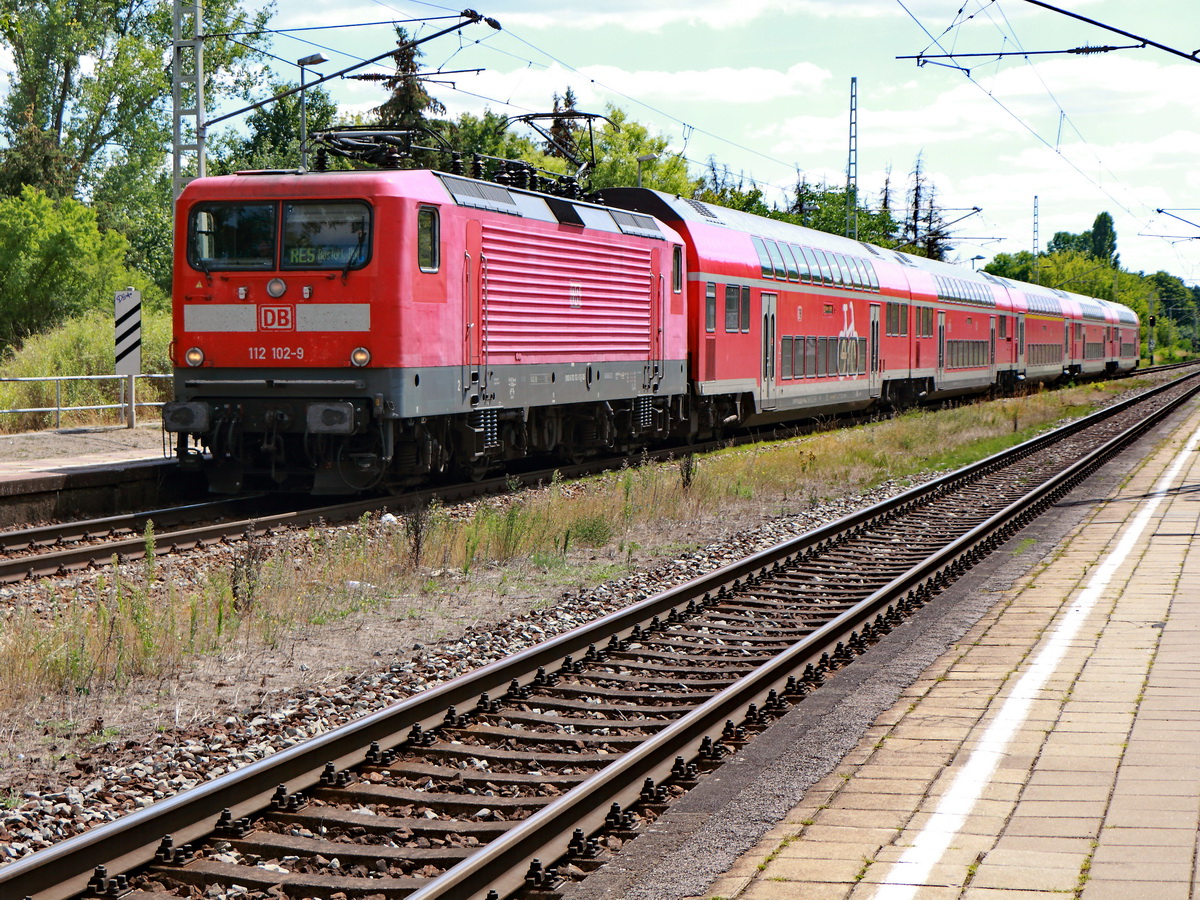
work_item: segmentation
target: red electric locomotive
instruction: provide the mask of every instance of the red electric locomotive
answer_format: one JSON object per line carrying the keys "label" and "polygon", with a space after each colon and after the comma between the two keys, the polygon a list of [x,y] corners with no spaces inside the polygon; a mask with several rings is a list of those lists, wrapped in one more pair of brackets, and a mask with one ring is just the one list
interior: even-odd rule
{"label": "red electric locomotive", "polygon": [[550,452],[572,460],[607,449],[631,449],[670,437],[708,437],[729,426],[767,424],[880,406],[897,407],[1036,382],[1127,371],[1138,365],[1138,319],[1119,304],[998,278],[797,226],[639,188],[611,189],[598,203],[423,169],[385,172],[251,173],[194,181],[178,200],[175,288],[176,400],[164,407],[164,428],[177,434],[180,459],[205,464],[213,490],[236,490],[250,478],[325,494],[409,483],[453,468],[476,478],[506,460]]}
{"label": "red electric locomotive", "polygon": [[455,467],[477,477],[494,463],[534,452],[558,452],[569,458],[664,437],[683,413],[686,351],[683,247],[674,231],[647,216],[441,173],[413,170],[315,173],[248,173],[193,181],[178,199],[174,323],[176,400],[164,408],[164,428],[178,435],[181,460],[198,460],[201,445],[213,490],[231,491],[257,475],[282,486],[335,494],[406,482]]}

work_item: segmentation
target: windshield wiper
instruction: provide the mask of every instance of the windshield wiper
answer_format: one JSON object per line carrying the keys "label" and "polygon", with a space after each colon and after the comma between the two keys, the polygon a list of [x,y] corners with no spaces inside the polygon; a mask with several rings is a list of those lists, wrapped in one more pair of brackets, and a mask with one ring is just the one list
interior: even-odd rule
{"label": "windshield wiper", "polygon": [[347,262],[343,268],[341,277],[343,282],[347,280],[349,272],[353,264],[358,260],[365,243],[365,230],[359,232],[358,242],[354,250],[349,256]]}

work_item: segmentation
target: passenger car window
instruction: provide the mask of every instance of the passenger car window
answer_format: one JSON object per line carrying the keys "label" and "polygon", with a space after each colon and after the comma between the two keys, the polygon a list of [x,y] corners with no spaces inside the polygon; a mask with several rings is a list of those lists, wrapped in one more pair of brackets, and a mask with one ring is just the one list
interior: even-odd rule
{"label": "passenger car window", "polygon": [[771,259],[766,246],[763,240],[756,236],[752,236],[752,242],[754,246],[760,262],[761,274],[764,278],[774,278],[774,265]]}
{"label": "passenger car window", "polygon": [[799,269],[791,245],[781,242],[779,246],[784,258],[785,265],[787,269],[787,276],[789,281],[795,282],[799,280]]}
{"label": "passenger car window", "polygon": [[738,285],[727,285],[725,293],[725,332],[732,333],[739,331],[739,305],[740,291]]}
{"label": "passenger car window", "polygon": [[786,280],[787,276],[786,268],[780,248],[775,241],[765,241],[768,253],[773,265],[773,269],[775,278],[781,280]]}

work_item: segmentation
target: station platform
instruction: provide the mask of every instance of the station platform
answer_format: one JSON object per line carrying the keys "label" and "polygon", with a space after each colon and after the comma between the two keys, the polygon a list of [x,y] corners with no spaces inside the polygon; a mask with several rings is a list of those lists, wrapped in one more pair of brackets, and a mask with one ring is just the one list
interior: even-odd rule
{"label": "station platform", "polygon": [[157,461],[171,456],[171,448],[164,445],[161,427],[156,423],[134,427],[98,427],[76,428],[50,431],[0,434],[0,476],[17,477],[36,472],[55,472],[65,469],[130,462]]}
{"label": "station platform", "polygon": [[177,463],[164,443],[158,422],[134,428],[100,427],[0,435],[0,528],[5,529],[70,518],[102,517],[132,508],[155,508],[161,501],[162,483],[177,471]]}
{"label": "station platform", "polygon": [[997,602],[907,688],[831,772],[811,786],[785,818],[699,896],[744,900],[981,900],[1173,900],[1200,896],[1197,861],[1200,809],[1200,551],[1200,407],[1193,401],[1102,498],[1098,496],[1053,552],[1002,591]]}

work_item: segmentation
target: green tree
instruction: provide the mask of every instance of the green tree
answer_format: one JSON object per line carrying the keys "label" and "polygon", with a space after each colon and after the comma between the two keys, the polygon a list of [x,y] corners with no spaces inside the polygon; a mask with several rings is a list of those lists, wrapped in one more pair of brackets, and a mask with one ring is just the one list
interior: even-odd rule
{"label": "green tree", "polygon": [[[637,185],[638,157],[653,154],[657,159],[642,163],[643,186],[669,193],[690,197],[698,189],[700,182],[689,175],[686,162],[681,155],[669,151],[669,139],[661,134],[652,135],[646,126],[629,118],[623,110],[609,104],[606,113],[609,120],[594,133],[596,165],[588,174],[589,187],[596,192],[608,187]],[[577,137],[581,146],[587,151],[586,139]]]}
{"label": "green tree", "polygon": [[743,173],[734,174],[727,166],[719,165],[715,157],[710,157],[705,177],[694,195],[698,200],[727,208],[762,216],[769,216],[773,211],[765,202],[763,193],[752,179],[747,179]]}
{"label": "green tree", "polygon": [[1111,215],[1106,211],[1098,214],[1089,233],[1091,246],[1088,251],[1093,258],[1099,261],[1109,263],[1115,266],[1119,266],[1119,257],[1117,253],[1117,239],[1114,223]]}
{"label": "green tree", "polygon": [[1103,299],[1114,299],[1116,270],[1106,262],[1099,261],[1088,252],[1077,250],[1067,250],[1044,255],[1041,260],[1040,271],[1040,283],[1049,287]]}
{"label": "green tree", "polygon": [[[11,53],[13,73],[8,91],[0,107],[0,135],[7,147],[0,159],[0,188],[14,196],[24,184],[34,184],[53,196],[88,195],[110,164],[137,165],[145,172],[161,166],[170,132],[171,71],[172,3],[168,0],[7,0],[0,16],[0,45]],[[247,65],[256,55],[241,42],[214,37],[205,42],[206,101],[214,105],[230,95],[241,95],[255,83]],[[203,31],[210,35],[261,27],[272,13],[270,7],[249,17],[237,0],[206,0]]]}
{"label": "green tree", "polygon": [[373,111],[380,125],[401,130],[412,130],[427,127],[430,118],[445,115],[445,107],[428,93],[424,82],[419,73],[423,52],[419,47],[411,46],[412,38],[403,27],[396,26],[397,50],[392,55],[396,69],[391,75],[366,74],[347,76],[356,80],[379,81],[390,93],[389,98]]}
{"label": "green tree", "polygon": [[[113,165],[105,171],[97,184],[92,205],[99,228],[114,231],[124,236],[128,245],[126,265],[142,273],[158,287],[165,307],[171,291],[173,267],[173,189],[171,175],[165,168],[143,172],[135,165]],[[144,299],[144,305],[152,301],[148,294]]]}
{"label": "green tree", "polygon": [[[457,119],[438,122],[438,131],[450,146],[468,161],[474,154],[499,159],[522,160],[538,168],[546,168],[548,163],[546,155],[531,138],[519,134],[510,127],[507,118],[486,108],[482,117],[463,112]],[[442,160],[438,166],[445,169],[446,163]]]}
{"label": "green tree", "polygon": [[31,334],[53,326],[88,309],[111,308],[113,292],[131,285],[147,292],[153,305],[161,296],[146,278],[125,268],[126,239],[115,231],[100,231],[94,211],[70,198],[55,200],[34,186],[26,186],[19,197],[0,198],[0,350],[12,347]]}
{"label": "green tree", "polygon": [[1063,231],[1056,233],[1047,245],[1047,253],[1051,254],[1065,252],[1090,253],[1092,248],[1091,236],[1089,232],[1078,234]]}
{"label": "green tree", "polygon": [[1077,234],[1069,232],[1057,232],[1047,246],[1047,253],[1052,254],[1069,251],[1086,254],[1097,261],[1119,267],[1119,257],[1116,252],[1117,240],[1113,219],[1108,212],[1101,212],[1096,217],[1090,230]]}
{"label": "green tree", "polygon": [[1028,283],[1035,283],[1034,271],[1035,257],[1030,251],[1019,251],[1013,254],[999,253],[984,267],[983,271],[998,276]]}
{"label": "green tree", "polygon": [[[208,170],[210,175],[221,175],[243,170],[296,168],[300,163],[300,96],[297,92],[254,110],[245,118],[245,130],[228,130],[210,143],[208,157]],[[305,90],[305,116],[308,135],[331,128],[339,114],[337,104],[322,86]],[[297,86],[277,81],[270,86],[271,95],[277,95]]]}
{"label": "green tree", "polygon": [[[792,201],[785,211],[773,211],[770,216],[834,234],[845,235],[847,194],[845,187],[832,187],[825,183],[818,185],[810,184],[805,177],[800,176],[793,190]],[[893,247],[898,243],[894,235],[900,226],[891,215],[887,184],[885,187],[880,210],[873,210],[863,204],[861,194],[854,197],[858,215],[858,239],[880,246]]]}

